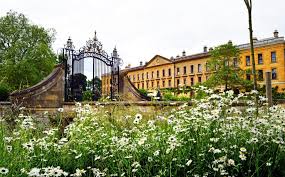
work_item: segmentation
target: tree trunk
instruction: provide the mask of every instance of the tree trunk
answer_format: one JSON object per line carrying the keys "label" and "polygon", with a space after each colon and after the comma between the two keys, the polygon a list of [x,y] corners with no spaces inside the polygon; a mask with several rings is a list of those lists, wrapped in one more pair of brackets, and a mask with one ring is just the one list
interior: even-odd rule
{"label": "tree trunk", "polygon": [[[250,40],[251,55],[252,61],[252,70],[254,86],[254,90],[257,90],[257,79],[256,74],[255,59],[254,50],[253,35],[252,18],[252,4],[249,5],[251,6],[247,6],[248,10],[249,24]],[[258,115],[258,94],[256,94],[255,97],[256,111],[256,115]]]}

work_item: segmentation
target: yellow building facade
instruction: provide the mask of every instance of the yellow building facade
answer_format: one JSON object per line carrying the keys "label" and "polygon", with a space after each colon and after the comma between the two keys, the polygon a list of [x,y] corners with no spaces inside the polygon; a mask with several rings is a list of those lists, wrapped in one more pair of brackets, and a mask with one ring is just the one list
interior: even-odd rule
{"label": "yellow building facade", "polygon": [[[201,83],[207,80],[210,76],[207,66],[207,62],[210,58],[210,53],[205,46],[202,53],[187,56],[185,52],[183,52],[181,57],[171,58],[171,59],[158,55],[154,56],[151,60],[144,65],[140,64],[140,66],[132,68],[126,68],[127,75],[136,88],[150,90],[168,88],[176,88],[179,86],[193,86],[198,83]],[[284,37],[279,37],[276,30],[273,37],[260,40],[254,39],[255,60],[257,73],[257,77],[260,79],[259,84],[265,84],[265,73],[270,70],[272,79],[272,87],[278,86],[278,91],[283,91],[285,88],[285,44]],[[238,65],[243,70],[251,69],[252,58],[251,57],[249,44],[237,45],[240,51],[240,59]],[[110,93],[110,78],[106,75],[102,79],[102,89],[104,96]],[[252,75],[248,74],[244,77],[247,79],[252,79]]]}

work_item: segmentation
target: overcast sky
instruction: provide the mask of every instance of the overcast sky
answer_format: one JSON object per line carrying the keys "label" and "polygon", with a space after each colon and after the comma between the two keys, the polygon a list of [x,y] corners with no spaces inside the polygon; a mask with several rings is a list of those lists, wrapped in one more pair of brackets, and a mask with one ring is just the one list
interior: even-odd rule
{"label": "overcast sky", "polygon": [[[38,24],[46,28],[54,28],[56,31],[56,40],[53,45],[55,52],[63,46],[69,36],[73,39],[75,46],[78,48],[84,45],[86,40],[93,37],[95,29],[97,31],[98,37],[103,44],[106,51],[110,54],[116,44],[120,56],[124,61],[125,65],[129,63],[133,66],[139,65],[139,61],[149,61],[154,55],[158,54],[169,58],[173,56],[181,55],[182,51],[185,50],[187,55],[202,52],[204,45],[211,47],[225,43],[230,39],[236,44],[247,43],[248,39],[248,29],[247,12],[243,0],[144,0],[0,0],[1,4],[0,9],[0,15],[4,16],[9,10],[13,10],[25,14],[33,23]],[[253,14],[254,34],[258,39],[262,38],[271,37],[274,30],[278,29],[281,36],[285,33],[285,14],[284,10],[285,4],[285,0],[254,0],[254,5]]]}

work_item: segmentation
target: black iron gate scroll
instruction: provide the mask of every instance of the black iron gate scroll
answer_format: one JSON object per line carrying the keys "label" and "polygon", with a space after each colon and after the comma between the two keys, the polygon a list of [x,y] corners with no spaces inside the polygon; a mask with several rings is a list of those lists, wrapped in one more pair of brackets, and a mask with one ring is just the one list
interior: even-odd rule
{"label": "black iron gate scroll", "polygon": [[92,88],[91,88],[93,96],[92,97],[93,100],[97,100],[96,99],[95,95],[98,88],[95,87],[95,81],[96,77],[101,78],[104,76],[109,76],[110,86],[110,97],[112,101],[118,96],[119,90],[119,77],[120,67],[123,61],[119,57],[116,47],[114,49],[111,55],[109,55],[103,50],[103,46],[101,42],[97,38],[96,31],[94,37],[86,42],[86,45],[78,50],[76,50],[70,37],[62,50],[62,55],[64,60],[65,68],[65,101],[80,101],[76,99],[76,92],[74,88],[75,81],[74,76],[79,73],[83,74],[84,70],[84,58],[92,58],[93,62],[92,83]]}

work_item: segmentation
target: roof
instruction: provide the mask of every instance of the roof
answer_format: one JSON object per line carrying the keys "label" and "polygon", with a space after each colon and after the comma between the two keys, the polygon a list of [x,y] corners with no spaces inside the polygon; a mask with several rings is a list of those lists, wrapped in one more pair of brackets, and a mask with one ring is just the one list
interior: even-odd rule
{"label": "roof", "polygon": [[[211,56],[209,51],[207,52],[205,52],[191,55],[179,57],[173,59],[169,59],[160,55],[156,55],[144,65],[130,68],[123,69],[122,71],[134,71],[138,70],[143,69],[157,57],[160,57],[172,63],[177,63],[189,60],[193,60],[203,58]],[[267,38],[255,41],[254,43],[254,47],[258,47],[270,45],[275,44],[285,44],[284,37],[270,37],[272,38]],[[237,45],[237,48],[241,50],[245,50],[250,48],[250,43],[246,43],[246,44]]]}
{"label": "roof", "polygon": [[169,59],[160,55],[155,55],[151,60],[147,62],[144,66],[147,66],[149,64],[158,57],[162,58],[162,59],[166,60],[171,63],[172,63],[172,60]]}
{"label": "roof", "polygon": [[[285,43],[284,38],[285,37],[274,37],[270,38],[267,38],[255,41],[254,42],[254,47],[258,47],[270,45],[275,44],[280,44],[278,43],[282,44],[282,43],[284,44]],[[237,45],[237,49],[238,48],[241,50],[245,50],[250,48],[250,43],[246,43],[246,44]]]}
{"label": "roof", "polygon": [[179,58],[173,59],[174,64],[175,63],[180,62],[187,60],[191,60],[198,59],[210,56],[210,53],[208,52],[203,52],[205,53],[200,53],[187,56],[181,57],[177,57]]}

